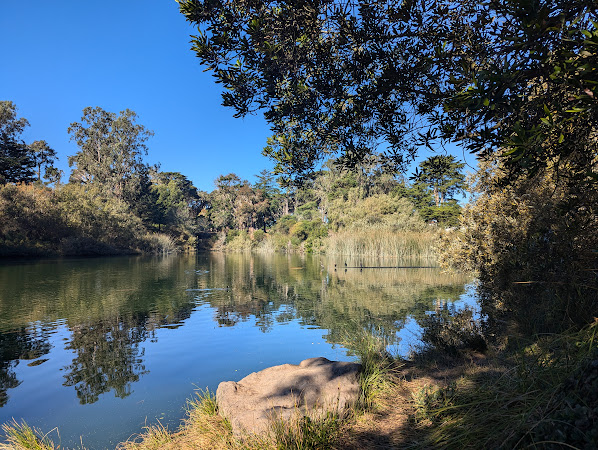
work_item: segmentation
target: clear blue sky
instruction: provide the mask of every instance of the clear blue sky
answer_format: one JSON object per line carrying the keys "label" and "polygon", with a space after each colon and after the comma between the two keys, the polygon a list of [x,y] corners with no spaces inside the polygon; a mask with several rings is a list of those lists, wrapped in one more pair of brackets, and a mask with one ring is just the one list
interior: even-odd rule
{"label": "clear blue sky", "polygon": [[[0,70],[0,100],[11,100],[17,105],[19,117],[26,117],[31,125],[23,135],[26,142],[44,139],[58,152],[60,167],[68,180],[67,156],[74,154],[79,148],[68,139],[67,128],[71,122],[80,121],[83,107],[98,106],[115,113],[128,108],[139,114],[138,122],[155,132],[155,136],[148,141],[149,151],[146,162],[161,163],[162,171],[178,171],[188,176],[199,189],[213,191],[213,180],[220,175],[233,172],[250,181],[263,169],[271,169],[274,163],[260,154],[270,133],[269,127],[261,115],[234,120],[232,110],[221,106],[220,90],[190,50],[189,39],[194,30],[179,12],[175,0],[105,0],[101,1],[47,0],[14,1],[0,0],[0,41],[2,45],[2,66]],[[463,160],[461,151],[454,149],[454,154]]]}

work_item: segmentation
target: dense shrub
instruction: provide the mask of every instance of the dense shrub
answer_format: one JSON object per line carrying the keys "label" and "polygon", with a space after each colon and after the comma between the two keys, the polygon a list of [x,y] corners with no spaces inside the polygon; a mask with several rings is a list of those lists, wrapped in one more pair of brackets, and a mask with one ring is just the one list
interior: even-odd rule
{"label": "dense shrub", "polygon": [[266,235],[266,234],[263,230],[259,229],[261,230],[254,230],[252,235],[252,239],[257,243],[259,243],[263,241]]}
{"label": "dense shrub", "polygon": [[0,255],[100,255],[129,253],[141,251],[162,253],[172,251],[173,241],[169,236],[149,234],[139,218],[131,213],[127,205],[118,199],[106,197],[95,189],[73,184],[59,186],[55,189],[31,185],[10,185],[0,186]]}
{"label": "dense shrub", "polygon": [[481,280],[482,305],[492,319],[514,319],[521,331],[528,333],[556,331],[587,324],[598,314],[598,278],[595,271],[598,266],[598,184],[558,183],[553,173],[538,174],[533,178],[520,181],[508,187],[503,187],[496,181],[502,178],[503,168],[483,164],[477,176],[477,199],[463,211],[460,230],[443,235],[440,251],[441,264],[465,270],[476,270]]}
{"label": "dense shrub", "polygon": [[466,350],[485,351],[487,347],[486,341],[483,336],[482,328],[479,321],[474,319],[473,310],[469,308],[466,308],[461,311],[452,313],[448,310],[442,310],[438,312],[430,314],[421,320],[420,324],[423,328],[423,333],[421,339],[424,344],[428,345],[452,355],[456,354],[461,350]]}
{"label": "dense shrub", "polygon": [[279,218],[274,228],[274,231],[280,233],[284,234],[288,234],[291,227],[297,222],[297,218],[291,215],[286,215]]}
{"label": "dense shrub", "polygon": [[348,202],[341,200],[333,201],[329,209],[328,215],[334,229],[385,229],[391,231],[420,231],[425,229],[425,224],[411,203],[407,199],[385,194],[377,194],[364,199],[350,198]]}

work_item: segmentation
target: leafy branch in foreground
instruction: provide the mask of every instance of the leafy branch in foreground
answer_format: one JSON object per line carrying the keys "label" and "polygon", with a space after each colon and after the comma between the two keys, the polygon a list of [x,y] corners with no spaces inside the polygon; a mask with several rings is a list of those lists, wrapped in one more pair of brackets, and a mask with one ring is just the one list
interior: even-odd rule
{"label": "leafy branch in foreground", "polygon": [[596,156],[596,128],[598,108],[598,33],[593,0],[542,0],[496,0],[482,3],[472,0],[354,1],[307,2],[298,0],[240,2],[233,0],[220,1],[179,0],[180,10],[199,30],[192,40],[192,50],[223,87],[223,104],[234,109],[236,118],[261,110],[275,132],[264,152],[277,162],[276,170],[292,178],[313,170],[324,159],[338,153],[340,165],[360,166],[370,154],[380,149],[388,170],[401,168],[423,147],[433,147],[440,140],[461,140],[467,149],[488,160],[502,159],[508,164],[507,180],[534,174],[552,164],[569,169],[566,175],[575,182],[596,180],[596,173],[587,170],[587,163]]}

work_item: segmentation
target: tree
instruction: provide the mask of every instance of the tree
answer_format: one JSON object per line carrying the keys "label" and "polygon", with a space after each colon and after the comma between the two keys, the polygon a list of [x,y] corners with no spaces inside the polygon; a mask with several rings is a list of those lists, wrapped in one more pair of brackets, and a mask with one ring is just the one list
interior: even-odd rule
{"label": "tree", "polygon": [[28,146],[20,139],[20,135],[29,124],[25,118],[17,118],[17,109],[14,103],[10,101],[0,101],[0,184],[13,183],[25,183],[32,182],[34,178],[33,168],[35,164]]}
{"label": "tree", "polygon": [[238,193],[241,187],[248,183],[241,180],[236,174],[232,173],[231,174],[219,176],[215,181],[216,190],[213,191],[210,196],[210,218],[212,222],[217,229],[227,229],[234,228],[234,213],[235,205]]}
{"label": "tree", "polygon": [[99,107],[85,107],[80,123],[76,122],[71,123],[68,132],[81,150],[69,158],[69,166],[74,167],[71,176],[71,180],[85,184],[92,183],[97,183],[120,199],[124,199],[126,195],[127,185],[137,176],[148,172],[148,167],[142,162],[142,156],[147,154],[147,147],[144,143],[154,134],[142,125],[135,123],[137,118],[136,113],[128,109],[121,111],[119,115],[106,111]]}
{"label": "tree", "polygon": [[459,192],[463,192],[465,188],[465,178],[461,171],[464,167],[464,163],[457,162],[452,155],[436,155],[428,158],[419,164],[419,170],[417,169],[411,179],[416,183],[432,190],[435,206],[439,207],[443,204],[455,194]]}
{"label": "tree", "polygon": [[277,161],[276,170],[293,177],[314,169],[318,163],[334,153],[340,154],[339,163],[348,166],[360,165],[367,155],[382,147],[382,159],[387,169],[401,168],[424,145],[432,147],[440,139],[462,141],[465,146],[482,158],[500,158],[510,163],[509,178],[533,174],[555,163],[568,170],[571,179],[598,179],[598,174],[586,169],[597,153],[596,129],[598,106],[598,32],[592,18],[596,8],[594,0],[494,0],[482,3],[472,0],[410,0],[304,2],[300,0],[238,2],[234,0],[211,1],[179,0],[180,10],[198,29],[198,35],[193,37],[193,51],[224,88],[223,104],[233,108],[237,117],[261,110],[275,132],[264,152]]}
{"label": "tree", "polygon": [[[598,116],[598,29],[595,1],[539,0],[531,1],[511,0],[480,3],[475,12],[482,20],[475,21],[473,16],[461,20],[462,28],[468,25],[475,44],[462,49],[461,64],[452,64],[446,90],[451,94],[445,102],[444,110],[431,119],[440,127],[443,137],[462,141],[466,148],[484,160],[504,162],[503,178],[497,182],[512,182],[520,176],[531,177],[540,172],[550,173],[561,180],[574,183],[598,180],[598,174],[590,169],[598,154],[596,131]],[[454,41],[458,28],[454,26],[448,37]]]}
{"label": "tree", "polygon": [[59,171],[53,165],[56,159],[56,151],[50,147],[45,140],[39,140],[33,142],[29,147],[31,152],[31,156],[34,162],[36,169],[38,182],[41,183],[42,177],[41,169],[44,167],[44,178],[48,179],[51,182],[55,181],[58,176],[59,179]]}
{"label": "tree", "polygon": [[422,2],[381,1],[374,4],[368,1],[311,3],[298,0],[241,2],[231,0],[219,2],[188,0],[179,2],[181,11],[188,20],[199,27],[199,34],[193,38],[193,49],[201,61],[224,87],[223,104],[234,108],[236,118],[261,109],[275,132],[264,152],[277,161],[276,171],[293,177],[313,170],[318,162],[340,151],[339,163],[350,167],[358,164],[382,142],[387,145],[380,160],[391,170],[405,165],[415,152],[414,141],[420,136],[415,132],[416,120],[411,111],[425,106],[416,102],[424,92],[429,96],[435,91],[426,77],[429,63],[422,56],[433,54],[435,46],[430,46],[420,30],[424,21],[432,29],[432,12],[428,12]]}
{"label": "tree", "polygon": [[258,217],[258,226],[261,226],[266,232],[266,227],[274,225],[277,219],[281,214],[283,195],[276,180],[275,174],[267,170],[262,170],[256,177],[258,181],[255,183],[254,188],[259,191],[262,198],[257,211]]}
{"label": "tree", "polygon": [[201,205],[197,190],[190,180],[184,175],[178,172],[159,172],[155,178],[152,188],[157,197],[155,208],[156,211],[155,222],[161,225],[180,226],[190,230],[194,227],[196,218]]}

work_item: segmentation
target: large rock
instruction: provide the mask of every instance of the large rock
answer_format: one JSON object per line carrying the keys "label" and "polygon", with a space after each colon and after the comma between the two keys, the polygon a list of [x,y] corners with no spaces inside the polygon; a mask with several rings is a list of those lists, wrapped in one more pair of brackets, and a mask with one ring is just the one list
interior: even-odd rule
{"label": "large rock", "polygon": [[356,402],[360,393],[358,375],[361,365],[357,363],[332,361],[322,357],[303,360],[299,365],[287,364],[271,367],[249,375],[238,382],[222,382],[218,387],[216,396],[220,414],[229,420],[236,436],[245,432],[254,433],[261,433],[267,430],[270,420],[289,420],[296,414],[315,416],[331,411],[341,413]]}

